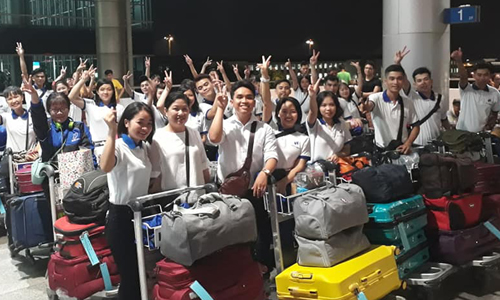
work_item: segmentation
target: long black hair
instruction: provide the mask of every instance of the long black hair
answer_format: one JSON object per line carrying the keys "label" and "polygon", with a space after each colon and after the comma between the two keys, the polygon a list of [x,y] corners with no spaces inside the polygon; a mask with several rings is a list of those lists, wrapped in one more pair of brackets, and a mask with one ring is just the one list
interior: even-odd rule
{"label": "long black hair", "polygon": [[278,101],[275,112],[278,128],[282,129],[281,119],[279,117],[279,113],[283,105],[287,102],[289,102],[293,104],[296,110],[298,115],[297,118],[295,125],[300,125],[302,120],[302,111],[301,106],[297,99],[296,99],[292,97],[287,97]]}
{"label": "long black hair", "polygon": [[336,112],[333,118],[334,123],[339,123],[340,121],[340,117],[344,114],[343,110],[340,105],[337,95],[330,91],[323,91],[318,94],[317,98],[318,110],[318,117],[323,118],[322,114],[321,116],[320,108],[323,102],[327,97],[331,97],[333,100],[336,108]]}
{"label": "long black hair", "polygon": [[152,143],[153,136],[155,132],[154,112],[150,106],[142,102],[133,102],[126,107],[118,123],[117,132],[119,135],[124,134],[128,134],[128,129],[125,125],[125,120],[131,121],[140,111],[146,111],[150,115],[152,123],[152,131],[146,139],[149,143]]}
{"label": "long black hair", "polygon": [[200,110],[198,101],[197,101],[194,81],[189,79],[185,79],[181,82],[180,86],[179,91],[183,93],[189,90],[192,92],[195,98],[194,102],[190,109],[192,113],[193,112],[197,113],[202,110]]}

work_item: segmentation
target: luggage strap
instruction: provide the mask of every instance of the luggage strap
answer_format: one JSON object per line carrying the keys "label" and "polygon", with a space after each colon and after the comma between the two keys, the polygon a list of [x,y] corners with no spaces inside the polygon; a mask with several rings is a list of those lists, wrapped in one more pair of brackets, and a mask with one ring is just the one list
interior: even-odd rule
{"label": "luggage strap", "polygon": [[[80,240],[90,261],[92,266],[99,264],[99,260],[92,245],[90,241],[89,236],[87,230],[80,235]],[[106,263],[102,263],[101,265],[100,263],[100,268],[105,287],[105,290],[108,291],[113,289],[109,272],[108,268]]]}
{"label": "luggage strap", "polygon": [[191,284],[190,288],[196,293],[201,300],[214,300],[209,294],[206,290],[198,281],[194,281],[193,284]]}
{"label": "luggage strap", "polygon": [[484,223],[484,226],[496,237],[500,240],[500,230],[497,229],[492,223],[488,221]]}
{"label": "luggage strap", "polygon": [[408,237],[405,230],[405,223],[402,222],[397,225],[397,226],[402,243],[403,246],[405,250],[409,250],[411,247],[409,242]]}
{"label": "luggage strap", "polygon": [[4,206],[1,200],[0,202],[0,215],[2,215],[6,214],[6,211]]}

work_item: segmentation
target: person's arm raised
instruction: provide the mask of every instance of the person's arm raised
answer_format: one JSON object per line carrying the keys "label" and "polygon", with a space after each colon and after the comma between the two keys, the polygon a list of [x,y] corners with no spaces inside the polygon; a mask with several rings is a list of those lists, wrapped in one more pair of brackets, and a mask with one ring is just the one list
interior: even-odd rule
{"label": "person's arm raised", "polygon": [[167,71],[163,71],[165,72],[165,78],[164,82],[165,84],[165,88],[157,102],[157,108],[163,116],[166,116],[165,107],[165,102],[171,89],[172,85],[172,72],[171,70],[169,74]]}
{"label": "person's arm raised", "polygon": [[127,74],[123,75],[122,80],[123,78],[124,84],[124,89],[127,94],[132,97],[133,97],[134,94],[132,89],[130,85],[130,78],[132,78],[133,74],[132,75],[130,71],[127,71]]}
{"label": "person's arm raised", "polygon": [[151,77],[151,70],[150,61],[150,57],[145,57],[145,76],[149,78]]}
{"label": "person's arm raised", "polygon": [[212,59],[211,61],[209,57],[207,57],[207,59],[203,65],[201,70],[200,73],[200,74],[204,74],[206,73],[206,69],[212,64]]}
{"label": "person's arm raised", "polygon": [[316,52],[313,48],[313,53],[310,59],[311,73],[311,82],[316,82],[318,79],[318,74],[316,68],[317,62],[318,64],[318,60],[320,53],[320,51]]}
{"label": "person's arm raised", "polygon": [[292,88],[294,91],[298,89],[299,85],[297,76],[294,70],[291,62],[289,58],[288,60],[285,64],[285,65],[289,70],[290,75],[292,82]]}
{"label": "person's arm raised", "polygon": [[[400,65],[401,67],[401,62],[404,58],[406,55],[410,53],[410,51],[405,45],[404,48],[402,50],[398,50],[395,54],[394,60],[394,64]],[[411,84],[408,79],[406,73],[405,73],[403,81],[403,90],[406,95],[408,95],[410,91],[411,85]]]}
{"label": "person's arm raised", "polygon": [[193,77],[194,78],[196,78],[198,75],[198,73],[195,68],[192,59],[188,56],[190,55],[186,54],[184,56],[186,63],[188,66]]}
{"label": "person's arm raised", "polygon": [[310,98],[310,107],[307,118],[307,121],[310,127],[314,126],[315,122],[317,121],[318,113],[317,94],[319,91],[319,85],[320,81],[319,79],[313,84],[315,85],[310,85],[308,89]]}
{"label": "person's arm raised", "polygon": [[220,88],[218,93],[216,97],[216,103],[213,105],[217,105],[219,109],[217,109],[216,113],[211,125],[208,133],[209,139],[212,143],[218,144],[222,141],[223,133],[223,124],[224,112],[226,108],[228,101],[226,90],[226,86]]}
{"label": "person's arm raised", "polygon": [[271,100],[270,83],[270,78],[268,70],[270,63],[271,55],[266,60],[265,56],[262,56],[262,64],[257,64],[261,72],[261,79],[260,83],[261,89],[261,95],[263,104],[262,121],[267,123],[271,120],[273,111],[273,105]]}
{"label": "person's arm raised", "polygon": [[17,55],[18,53],[20,63],[20,67],[22,75],[23,76],[27,78],[29,77],[28,71],[24,56],[25,52],[24,50],[21,42],[17,42],[16,51]]}
{"label": "person's arm raised", "polygon": [[466,69],[463,63],[463,53],[460,47],[459,46],[458,50],[453,51],[451,54],[451,58],[456,62],[459,72],[460,82],[459,80],[459,85],[461,89],[465,89],[468,83],[468,74]]}
{"label": "person's arm raised", "polygon": [[100,158],[100,163],[99,163],[101,170],[107,173],[113,170],[116,163],[115,151],[115,147],[117,131],[117,112],[113,107],[104,118],[104,122],[105,121],[108,127],[108,135],[104,147],[103,152]]}
{"label": "person's arm raised", "polygon": [[237,64],[233,65],[232,64],[233,70],[234,75],[235,73],[236,78],[238,81],[243,80],[243,79],[239,73],[238,66]]}
{"label": "person's arm raised", "polygon": [[363,92],[362,94],[362,89],[364,80],[363,73],[360,66],[359,62],[351,62],[350,64],[356,68],[357,74],[357,85],[355,91],[355,92],[359,99],[360,97],[361,99]]}
{"label": "person's arm raised", "polygon": [[226,86],[226,89],[229,90],[231,89],[231,82],[228,77],[224,67],[223,64],[223,60],[221,60],[219,64],[219,62],[217,62],[217,67],[218,71],[222,74],[223,79]]}
{"label": "person's arm raised", "polygon": [[87,80],[91,77],[95,76],[95,73],[96,69],[91,66],[88,71],[84,71],[80,79],[73,87],[70,92],[68,96],[69,100],[75,105],[81,109],[85,108],[85,103],[83,99],[80,96],[80,91],[85,84]]}

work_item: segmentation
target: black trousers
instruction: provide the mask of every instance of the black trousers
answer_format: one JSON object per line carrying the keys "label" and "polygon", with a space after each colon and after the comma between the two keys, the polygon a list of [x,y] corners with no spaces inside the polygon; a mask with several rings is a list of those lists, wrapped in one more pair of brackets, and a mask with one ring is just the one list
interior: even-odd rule
{"label": "black trousers", "polygon": [[137,257],[133,224],[133,212],[127,205],[116,205],[110,204],[108,217],[106,224],[106,237],[111,250],[121,278],[118,296],[120,300],[136,300],[141,298]]}

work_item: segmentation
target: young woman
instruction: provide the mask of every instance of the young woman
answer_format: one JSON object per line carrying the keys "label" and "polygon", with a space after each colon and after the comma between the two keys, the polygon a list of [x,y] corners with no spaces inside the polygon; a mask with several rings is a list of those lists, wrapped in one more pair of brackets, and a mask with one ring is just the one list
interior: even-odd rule
{"label": "young woman", "polygon": [[[55,92],[63,93],[69,96],[70,88],[66,80],[62,79],[62,80],[57,81],[53,84]],[[71,102],[69,113],[69,117],[74,121],[77,121],[82,122],[82,118],[83,110],[79,108]]]}
{"label": "young woman", "polygon": [[[159,172],[153,168],[159,164],[150,160],[148,153],[155,129],[153,110],[147,105],[140,102],[134,102],[125,109],[117,125],[117,112],[115,108],[111,108],[106,115],[104,120],[108,127],[107,138],[100,161],[100,166],[103,171],[108,173],[108,183],[110,194],[110,204],[106,227],[106,236],[119,271],[121,279],[119,290],[119,299],[141,299],[140,292],[137,257],[132,219],[133,215],[132,210],[127,205],[131,198],[147,195],[150,184],[150,179],[158,176]],[[118,133],[119,138],[115,139]]]}
{"label": "young woman", "polygon": [[208,182],[210,178],[209,169],[209,162],[206,155],[199,131],[188,126],[186,124],[190,115],[190,102],[185,94],[178,92],[169,95],[165,104],[165,113],[168,119],[168,125],[164,128],[156,132],[153,139],[153,145],[151,154],[156,160],[160,162],[161,178],[161,190],[168,190],[190,186],[195,186],[204,184]]}
{"label": "young woman", "polygon": [[345,119],[350,125],[352,135],[353,134],[361,134],[363,125],[358,107],[359,99],[362,99],[362,92],[363,84],[364,80],[362,71],[360,67],[359,63],[351,62],[351,65],[357,69],[357,85],[354,91],[352,91],[349,85],[344,82],[340,82],[338,93],[340,106],[350,117]]}
{"label": "young woman", "polygon": [[350,148],[347,143],[352,139],[351,135],[345,121],[342,120],[343,111],[339,104],[338,98],[333,92],[327,91],[323,91],[317,95],[319,79],[315,85],[309,87],[309,93],[311,97],[311,108],[308,114],[306,125],[309,135],[311,143],[311,159],[313,162],[321,159],[325,159],[334,162],[338,162],[338,158],[349,155]]}

